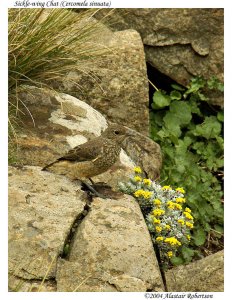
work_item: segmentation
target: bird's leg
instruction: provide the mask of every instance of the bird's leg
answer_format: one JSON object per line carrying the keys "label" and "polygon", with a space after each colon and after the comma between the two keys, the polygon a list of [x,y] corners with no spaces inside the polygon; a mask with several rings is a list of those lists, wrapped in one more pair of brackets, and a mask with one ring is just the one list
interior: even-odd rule
{"label": "bird's leg", "polygon": [[94,185],[94,181],[90,178],[88,178],[92,185],[93,183]]}
{"label": "bird's leg", "polygon": [[[91,191],[95,196],[105,199],[107,198],[103,195],[99,193],[89,184],[85,181],[82,181],[82,184],[87,187],[89,191]],[[92,180],[89,181],[94,182]]]}

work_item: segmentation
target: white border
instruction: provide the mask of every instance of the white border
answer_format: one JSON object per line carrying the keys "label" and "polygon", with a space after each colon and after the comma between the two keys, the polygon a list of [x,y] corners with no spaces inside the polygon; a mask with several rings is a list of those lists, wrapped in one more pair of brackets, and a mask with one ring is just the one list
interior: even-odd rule
{"label": "white border", "polygon": [[[225,255],[226,253],[225,264],[226,273],[225,280],[225,293],[208,293],[213,295],[213,299],[228,299],[232,296],[230,295],[231,285],[231,272],[232,268],[231,257],[231,214],[232,210],[231,203],[232,203],[230,186],[232,185],[231,172],[232,168],[231,159],[232,155],[231,142],[232,138],[231,127],[232,112],[231,105],[232,101],[231,78],[229,75],[232,71],[231,61],[232,49],[231,45],[232,17],[230,1],[206,0],[190,0],[186,1],[170,0],[157,1],[153,0],[136,1],[126,0],[111,0],[111,8],[204,8],[225,8],[225,203],[226,210],[225,233]],[[1,229],[1,233],[0,278],[0,295],[1,299],[28,299],[26,298],[42,299],[41,293],[7,293],[7,275],[8,271],[7,258],[7,213],[7,154],[7,73],[8,75],[7,66],[7,7],[14,7],[15,1],[0,1],[0,20],[1,38],[0,57],[1,61],[0,74],[1,97],[0,102],[1,147],[0,158],[1,186],[1,207],[0,211]],[[46,293],[46,299],[62,299],[66,298],[75,299],[87,299],[91,298],[108,299],[144,299],[144,293],[52,293]],[[178,293],[180,296],[186,293]],[[191,280],[191,278],[186,278],[186,280]],[[196,300],[201,298],[192,298]],[[76,2],[72,0],[68,2]]]}

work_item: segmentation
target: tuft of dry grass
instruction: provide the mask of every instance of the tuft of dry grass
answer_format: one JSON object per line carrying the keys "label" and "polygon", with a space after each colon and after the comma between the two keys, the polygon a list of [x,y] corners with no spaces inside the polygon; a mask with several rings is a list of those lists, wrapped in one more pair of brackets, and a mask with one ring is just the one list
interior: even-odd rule
{"label": "tuft of dry grass", "polygon": [[[18,95],[21,89],[25,89],[25,85],[34,85],[40,87],[49,87],[50,83],[55,81],[58,85],[67,74],[74,71],[88,72],[86,65],[89,68],[105,55],[113,51],[100,43],[98,37],[101,36],[102,28],[102,23],[92,18],[100,9],[94,9],[84,10],[76,14],[72,10],[55,8],[56,9],[42,9],[38,8],[32,9],[24,9],[8,9],[8,36],[9,100],[9,136],[11,141],[17,141],[17,127],[20,113],[30,113],[24,103],[19,99]],[[72,81],[72,77],[66,77],[66,80]]]}

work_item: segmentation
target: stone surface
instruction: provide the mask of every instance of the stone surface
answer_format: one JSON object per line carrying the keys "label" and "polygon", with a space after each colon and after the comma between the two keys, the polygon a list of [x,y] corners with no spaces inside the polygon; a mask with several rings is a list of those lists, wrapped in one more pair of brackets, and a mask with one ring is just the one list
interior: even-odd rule
{"label": "stone surface", "polygon": [[21,115],[22,124],[20,124],[20,133],[18,136],[18,142],[19,148],[18,155],[22,164],[42,166],[54,160],[62,155],[71,148],[85,142],[89,139],[99,135],[107,126],[106,119],[98,112],[85,103],[69,95],[60,93],[45,88],[27,87],[19,95],[20,100],[28,107],[24,111],[24,115]]}
{"label": "stone surface", "polygon": [[130,137],[124,141],[124,143],[123,147],[127,153],[132,159],[135,163],[136,165],[140,166],[147,176],[149,178],[152,180],[158,179],[161,171],[162,163],[162,155],[161,151],[160,146],[149,138],[142,135],[143,134],[137,133],[136,136]]}
{"label": "stone surface", "polygon": [[[223,9],[217,8],[190,9],[178,8],[164,8],[154,9],[141,8],[137,9],[116,9],[111,17],[110,27],[115,30],[135,29],[140,33],[145,47],[146,59],[151,65],[180,84],[186,86],[191,78],[198,75],[209,78],[215,74],[222,82],[224,77],[224,13]],[[223,106],[223,94],[213,91],[209,96],[212,103]],[[98,14],[99,20],[107,13],[107,9],[103,9]]]}
{"label": "stone surface", "polygon": [[216,253],[199,260],[186,265],[179,266],[167,271],[166,274],[166,282],[168,291],[172,292],[187,292],[185,291],[194,292],[224,292],[224,250]]}
{"label": "stone surface", "polygon": [[123,195],[119,200],[94,198],[90,211],[76,231],[71,251],[68,260],[59,259],[56,278],[58,291],[99,292],[114,292],[118,291],[129,292],[144,292],[148,289],[154,291],[163,291],[163,285],[157,261],[154,252],[150,236],[144,221],[142,214],[138,205],[132,197]]}
{"label": "stone surface", "polygon": [[86,194],[80,190],[80,186],[76,183],[72,182],[63,176],[56,175],[41,171],[39,167],[27,167],[19,168],[9,167],[9,231],[8,235],[9,239],[9,273],[11,277],[11,289],[16,288],[18,279],[33,280],[41,280],[47,273],[47,279],[55,278],[56,264],[57,257],[62,253],[66,238],[75,220],[84,210]]}
{"label": "stone surface", "polygon": [[[144,135],[148,135],[149,131],[149,95],[147,75],[144,49],[140,35],[134,30],[127,30],[115,33],[104,27],[101,36],[96,37],[98,43],[109,49],[109,54],[101,57],[101,58],[85,66],[85,70],[78,72],[70,72],[67,77],[63,82],[63,86],[57,87],[74,96],[86,102],[106,116],[110,121],[124,125],[136,130]],[[81,87],[78,90],[77,85]]]}

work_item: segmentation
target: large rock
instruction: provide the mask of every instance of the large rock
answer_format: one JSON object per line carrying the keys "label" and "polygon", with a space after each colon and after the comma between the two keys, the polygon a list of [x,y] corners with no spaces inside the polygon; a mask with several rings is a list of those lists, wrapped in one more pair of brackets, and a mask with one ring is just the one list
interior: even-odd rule
{"label": "large rock", "polygon": [[128,195],[116,200],[110,199],[103,200],[99,198],[95,198],[93,202],[89,213],[79,227],[76,233],[70,255],[68,260],[59,259],[56,278],[58,291],[99,292],[144,292],[148,289],[154,291],[163,291],[164,289],[157,261],[154,252],[150,236],[149,234],[139,207],[133,198]]}
{"label": "large rock", "polygon": [[[127,30],[114,33],[105,27],[102,30],[102,36],[96,37],[96,42],[109,49],[109,54],[103,56],[99,59],[85,65],[85,70],[78,72],[70,72],[64,80],[62,86],[54,86],[86,102],[106,116],[110,121],[124,125],[136,130],[141,133],[148,136],[149,132],[149,93],[144,49],[140,35],[134,30]],[[77,85],[81,87],[78,90]]]}
{"label": "large rock", "polygon": [[[194,292],[224,292],[224,251],[220,251],[216,253],[206,257],[202,259],[189,264],[176,267],[167,271],[166,274],[166,283],[168,291],[173,292],[187,292],[185,291]],[[190,279],[192,280],[185,280]]]}
{"label": "large rock", "polygon": [[[146,59],[150,64],[164,74],[186,87],[191,77],[200,75],[208,79],[215,75],[223,82],[224,62],[224,43],[223,39],[224,35],[224,20],[223,9],[193,9],[175,8],[143,9],[139,9],[116,9],[114,14],[111,16],[112,21],[109,25],[115,30],[135,29],[140,33],[145,47]],[[223,94],[214,92],[209,95],[212,103],[223,106]],[[103,15],[107,14],[107,10],[103,9],[98,14],[98,18],[101,19]]]}
{"label": "large rock", "polygon": [[43,172],[37,167],[29,167],[19,168],[9,167],[9,235],[9,285],[12,290],[17,289],[17,286],[24,290],[30,287],[32,288],[33,283],[38,284],[46,276],[47,291],[55,289],[53,279],[55,278],[57,257],[62,253],[66,239],[75,220],[84,210],[86,195],[76,183],[72,182],[63,176]]}

